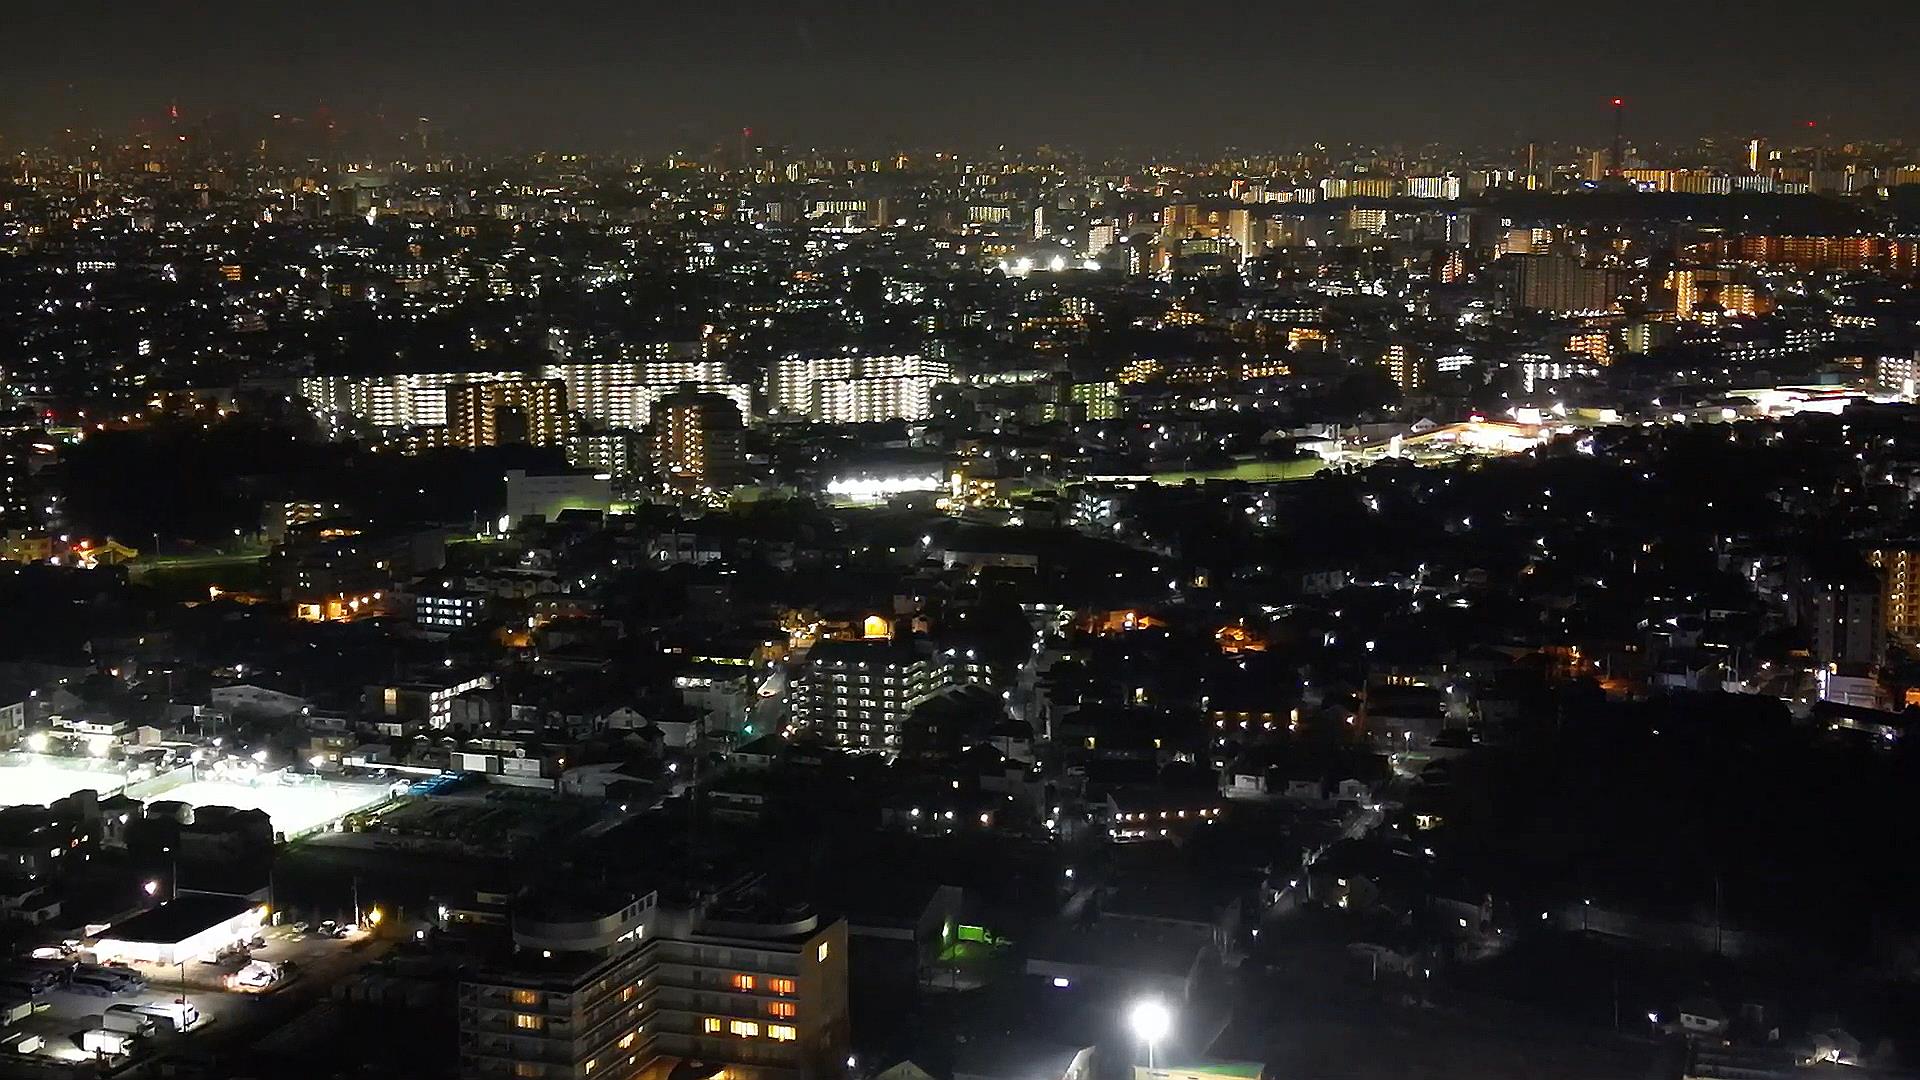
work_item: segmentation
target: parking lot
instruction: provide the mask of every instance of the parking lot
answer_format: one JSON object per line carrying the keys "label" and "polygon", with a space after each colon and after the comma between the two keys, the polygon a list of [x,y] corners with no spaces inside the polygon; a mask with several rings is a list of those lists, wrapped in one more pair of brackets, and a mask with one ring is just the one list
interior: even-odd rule
{"label": "parking lot", "polygon": [[[300,977],[320,964],[349,952],[354,943],[365,938],[365,931],[351,930],[337,938],[296,930],[293,925],[267,927],[260,936],[265,945],[222,959],[200,958],[181,967],[161,967],[140,963],[131,965],[155,986],[179,987],[183,974],[190,991],[234,991],[242,993],[270,992]],[[231,985],[227,977],[246,968],[250,961],[261,961],[283,967],[286,975],[273,985],[250,988]]]}
{"label": "parking lot", "polygon": [[[118,1004],[162,1004],[180,1001],[182,994],[180,986],[150,983],[146,989],[104,997],[87,995],[60,988],[37,996],[34,1014],[0,1030],[0,1036],[24,1034],[40,1037],[45,1043],[32,1057],[70,1063],[90,1061],[95,1056],[80,1048],[80,1031],[100,1027],[107,1007]],[[185,1000],[200,1012],[199,1020],[184,1033],[155,1033],[141,1041],[141,1053],[157,1049],[183,1037],[192,1036],[238,1014],[248,1006],[240,995],[190,988],[185,991]]]}
{"label": "parking lot", "polygon": [[304,932],[289,925],[269,928],[265,935],[266,947],[252,950],[254,958],[282,965],[291,964],[294,975],[355,950],[355,946],[367,937],[364,931],[350,928],[343,937],[335,938],[325,937],[311,930]]}
{"label": "parking lot", "polygon": [[279,925],[263,932],[264,946],[251,950],[251,958],[285,966],[285,976],[272,985],[255,989],[229,989],[226,976],[248,963],[242,956],[216,964],[197,961],[169,968],[137,963],[129,967],[147,980],[145,988],[110,994],[86,993],[63,987],[35,993],[33,1014],[0,1028],[0,1040],[17,1035],[38,1036],[44,1044],[28,1056],[45,1062],[84,1063],[96,1057],[81,1046],[81,1032],[100,1027],[109,1008],[116,1005],[157,1005],[187,1001],[200,1015],[185,1032],[156,1030],[135,1042],[134,1057],[163,1051],[177,1040],[209,1032],[219,1039],[227,1027],[246,1027],[260,1015],[257,1010],[283,989],[305,985],[311,980],[330,981],[368,961],[377,951],[366,932],[355,930],[338,939]]}

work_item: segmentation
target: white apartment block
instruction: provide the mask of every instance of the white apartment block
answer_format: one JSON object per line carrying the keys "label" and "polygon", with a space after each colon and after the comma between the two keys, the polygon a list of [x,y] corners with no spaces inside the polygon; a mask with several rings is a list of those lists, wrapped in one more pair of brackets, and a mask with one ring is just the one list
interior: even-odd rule
{"label": "white apartment block", "polygon": [[950,368],[945,362],[916,355],[894,356],[835,356],[776,360],[767,373],[768,412],[777,418],[814,420],[835,423],[860,423],[897,419],[918,420],[930,417],[933,386],[950,380]]}

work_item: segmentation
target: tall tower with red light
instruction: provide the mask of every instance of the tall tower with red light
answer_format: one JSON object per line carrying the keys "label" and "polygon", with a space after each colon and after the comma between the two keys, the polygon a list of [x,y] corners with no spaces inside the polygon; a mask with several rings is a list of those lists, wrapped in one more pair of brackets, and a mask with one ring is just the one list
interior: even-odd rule
{"label": "tall tower with red light", "polygon": [[1624,168],[1623,123],[1624,117],[1624,98],[1617,96],[1610,99],[1610,104],[1613,111],[1613,135],[1609,163],[1609,176],[1619,177],[1622,173]]}

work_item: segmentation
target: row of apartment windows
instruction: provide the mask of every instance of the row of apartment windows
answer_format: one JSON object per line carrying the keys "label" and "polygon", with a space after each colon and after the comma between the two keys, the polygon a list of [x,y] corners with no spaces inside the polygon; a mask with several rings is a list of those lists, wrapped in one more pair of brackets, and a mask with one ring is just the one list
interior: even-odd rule
{"label": "row of apartment windows", "polygon": [[[766,989],[774,994],[789,995],[795,993],[796,987],[795,980],[787,977],[768,977],[766,981]],[[749,992],[755,990],[757,983],[756,976],[748,974],[734,974],[730,981],[734,989]]]}
{"label": "row of apartment windows", "polygon": [[[708,1034],[718,1034],[723,1031],[739,1038],[752,1038],[761,1036],[762,1025],[756,1021],[734,1019],[730,1020],[710,1016],[703,1019],[703,1031]],[[791,1025],[771,1024],[766,1026],[766,1037],[777,1042],[794,1041],[797,1037],[797,1029]]]}

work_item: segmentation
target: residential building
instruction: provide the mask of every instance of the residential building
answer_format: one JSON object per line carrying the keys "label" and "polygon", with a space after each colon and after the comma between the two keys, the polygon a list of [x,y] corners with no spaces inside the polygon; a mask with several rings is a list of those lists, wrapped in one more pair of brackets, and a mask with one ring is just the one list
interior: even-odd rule
{"label": "residential building", "polygon": [[772,909],[764,900],[729,894],[691,909],[663,907],[657,895],[596,897],[587,889],[517,901],[511,917],[511,951],[494,964],[475,971],[459,989],[461,1072],[467,1078],[510,1077],[531,1080],[620,1080],[669,1077],[681,1063],[723,1067],[734,1080],[804,1080],[841,1074],[848,1048],[846,923],[803,911]]}
{"label": "residential building", "polygon": [[683,493],[726,487],[737,479],[744,465],[741,438],[744,426],[739,408],[730,398],[710,392],[684,391],[662,397],[655,409],[650,438],[654,475],[669,489]]}
{"label": "residential building", "polygon": [[949,668],[939,660],[919,655],[908,644],[883,640],[862,641],[827,641],[816,644],[794,681],[791,695],[792,725],[797,729],[809,729],[843,746],[865,749],[893,749],[908,713],[952,682]]}
{"label": "residential building", "polygon": [[896,419],[920,420],[931,416],[931,393],[933,386],[951,377],[946,362],[913,355],[886,356],[837,356],[779,359],[768,367],[767,396],[771,413],[777,418],[808,419],[836,423],[857,423]]}

